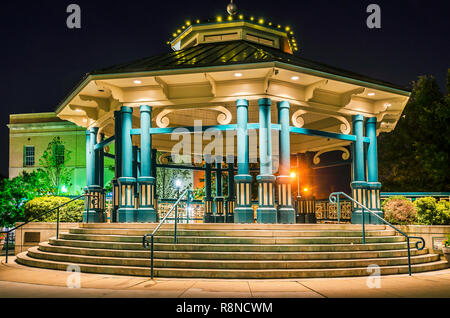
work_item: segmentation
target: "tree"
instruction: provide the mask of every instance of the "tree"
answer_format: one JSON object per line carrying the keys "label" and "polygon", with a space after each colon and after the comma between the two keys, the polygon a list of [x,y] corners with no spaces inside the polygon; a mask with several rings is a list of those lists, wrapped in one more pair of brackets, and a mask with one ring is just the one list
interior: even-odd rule
{"label": "tree", "polygon": [[0,181],[0,223],[2,227],[10,227],[16,222],[24,221],[24,204],[28,201],[38,196],[44,195],[49,193],[49,189],[42,175],[42,172],[34,171],[30,173],[24,172],[20,175],[12,179],[5,178]]}
{"label": "tree", "polygon": [[421,76],[417,82],[413,83],[413,90],[409,101],[393,132],[379,134],[379,172],[384,191],[450,191],[450,168],[449,164],[450,142],[450,128],[448,124],[450,117],[450,68],[447,77],[447,95],[442,93],[435,79],[431,76]]}
{"label": "tree", "polygon": [[72,175],[73,169],[66,167],[67,162],[71,159],[71,151],[66,149],[65,144],[59,136],[53,138],[47,147],[39,161],[41,168],[38,170],[43,173],[44,178],[49,185],[52,194],[57,195],[61,192],[61,185],[65,185],[68,189],[72,184]]}

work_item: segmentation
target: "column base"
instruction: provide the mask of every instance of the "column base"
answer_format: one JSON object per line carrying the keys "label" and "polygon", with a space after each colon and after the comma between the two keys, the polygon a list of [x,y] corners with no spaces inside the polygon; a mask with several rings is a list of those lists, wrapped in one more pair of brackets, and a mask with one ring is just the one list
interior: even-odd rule
{"label": "column base", "polygon": [[273,224],[277,223],[277,210],[274,208],[258,208],[257,211],[257,223],[266,224]]}
{"label": "column base", "polygon": [[225,213],[224,198],[222,197],[215,197],[214,201],[215,205],[214,223],[224,223],[225,221]]}
{"label": "column base", "polygon": [[143,223],[153,223],[158,222],[158,215],[155,209],[153,208],[140,208],[137,210],[136,217],[136,222]]}
{"label": "column base", "polygon": [[132,208],[119,208],[118,211],[118,222],[121,223],[132,223],[136,222],[137,218],[137,213],[136,209]]}
{"label": "column base", "polygon": [[305,221],[305,215],[307,214],[300,214],[296,215],[296,223],[303,224],[307,221]]}
{"label": "column base", "polygon": [[278,211],[278,223],[285,224],[295,224],[296,222],[296,217],[295,210],[292,208],[279,208]]}
{"label": "column base", "polygon": [[[85,223],[105,223],[106,221],[106,213],[102,211],[92,211],[92,210],[88,212],[84,210],[82,216],[84,224]],[[88,217],[89,215],[89,219]]]}
{"label": "column base", "polygon": [[214,223],[213,212],[213,203],[214,205],[212,198],[205,198],[204,201],[204,210],[203,223]]}
{"label": "column base", "polygon": [[234,216],[234,223],[254,223],[254,212],[252,208],[250,207],[238,207],[235,209]]}
{"label": "column base", "polygon": [[226,202],[226,208],[225,223],[234,223],[234,215],[235,203],[234,199],[227,199]]}
{"label": "column base", "polygon": [[[381,183],[377,182],[361,182],[355,181],[351,183],[353,198],[358,202],[364,206],[369,209],[374,213],[382,218],[385,216],[381,210],[380,193]],[[352,224],[362,224],[362,208],[354,203],[351,221]],[[365,224],[384,224],[381,220],[367,211],[365,211],[364,216],[365,220]]]}
{"label": "column base", "polygon": [[275,176],[271,175],[258,175],[257,177],[259,193],[259,206],[257,210],[257,223],[266,223],[273,224],[277,223],[277,210],[274,205],[274,186]]}

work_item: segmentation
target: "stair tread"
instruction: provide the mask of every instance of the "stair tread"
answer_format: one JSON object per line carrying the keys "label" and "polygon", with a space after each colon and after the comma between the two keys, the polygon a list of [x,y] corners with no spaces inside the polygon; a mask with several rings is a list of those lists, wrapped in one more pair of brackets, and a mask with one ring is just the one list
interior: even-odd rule
{"label": "stair tread", "polygon": [[[209,268],[170,268],[166,267],[162,268],[156,267],[154,268],[160,271],[199,271],[206,272],[210,271],[217,272],[266,272],[279,271],[277,272],[286,271],[302,271],[300,272],[309,271],[314,271],[318,270],[323,271],[356,270],[367,269],[367,267],[334,268],[319,268],[281,269],[227,269],[219,268],[221,269]],[[38,261],[44,263],[48,263],[70,265],[74,264],[70,262],[48,260],[46,259],[36,259],[28,256],[26,252],[22,252],[17,255],[17,258],[23,259],[27,259],[33,261]],[[95,264],[80,264],[80,266],[93,267],[100,267],[115,268],[144,269],[149,269],[149,267],[129,266],[100,265]],[[411,264],[412,267],[419,267],[427,265],[440,264],[445,264],[448,262],[438,260],[438,261],[416,264]],[[381,266],[379,267],[388,268],[390,267],[395,268],[406,267],[409,265],[390,265],[386,266]]]}

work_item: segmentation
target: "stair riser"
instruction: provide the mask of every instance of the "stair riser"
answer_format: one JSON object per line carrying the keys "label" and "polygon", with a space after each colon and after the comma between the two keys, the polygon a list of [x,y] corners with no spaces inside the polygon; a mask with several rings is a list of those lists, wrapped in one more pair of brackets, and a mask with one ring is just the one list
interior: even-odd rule
{"label": "stair riser", "polygon": [[[178,230],[228,230],[268,230],[272,231],[277,230],[340,230],[361,231],[362,226],[358,224],[241,224],[219,223],[216,224],[212,223],[201,223],[197,224],[178,224],[177,226]],[[89,229],[141,229],[148,230],[150,233],[155,228],[157,224],[145,223],[80,223],[78,228]],[[384,225],[365,225],[366,231],[373,230],[380,230],[391,229]],[[160,229],[162,230],[167,229],[173,229],[175,224],[163,224]]]}
{"label": "stair riser", "polygon": [[[205,261],[162,260],[155,260],[155,267],[160,268],[183,268],[187,270],[194,269],[237,269],[241,270],[252,269],[294,269],[341,268],[364,267],[374,264],[381,266],[385,266],[408,265],[407,259],[387,259],[365,260],[317,261],[299,261],[279,262],[273,261],[269,262],[259,261],[261,262],[245,261],[235,262]],[[29,250],[28,255],[33,258],[64,262],[82,264],[108,265],[115,266],[125,266],[148,267],[150,263],[150,259],[124,259],[98,258],[59,254],[53,254],[38,252]],[[436,255],[432,256],[423,256],[411,259],[413,265],[428,262],[436,261],[440,258]]]}
{"label": "stair riser", "polygon": [[[235,279],[268,279],[297,278],[314,278],[337,277],[366,276],[371,274],[367,272],[367,268],[354,268],[356,269],[303,270],[276,271],[272,270],[266,271],[226,271],[222,270],[216,271],[192,270],[155,269],[155,277],[178,278],[207,278],[212,279],[216,278]],[[149,276],[150,272],[148,268],[138,268],[112,267],[88,265],[79,264],[81,272],[90,273],[110,274],[136,276]],[[70,263],[47,263],[37,259],[24,259],[19,255],[17,259],[18,263],[25,265],[43,268],[62,270],[65,271]],[[428,271],[443,269],[448,266],[445,262],[415,265],[411,268],[414,273]],[[408,274],[408,266],[400,267],[381,267],[380,271],[382,275],[399,274]]]}
{"label": "stair riser", "polygon": [[[259,244],[349,244],[353,243],[355,244],[362,243],[362,238],[352,237],[330,237],[324,238],[320,237],[308,238],[248,238],[226,237],[192,237],[178,236],[177,239],[178,243],[191,244]],[[100,241],[105,242],[121,242],[138,243],[142,242],[142,237],[126,236],[95,235],[73,234],[60,234],[61,239],[72,240]],[[376,243],[401,242],[406,239],[402,236],[390,236],[386,237],[366,237],[366,243]],[[174,237],[167,237],[155,236],[155,243],[174,243]]]}
{"label": "stair riser", "polygon": [[[339,253],[312,253],[304,254],[294,253],[290,254],[282,253],[217,253],[179,252],[167,252],[155,251],[155,258],[166,259],[181,259],[236,260],[305,260],[346,259],[380,258],[393,257],[407,257],[407,250],[401,250],[399,251],[386,251],[347,253],[343,252]],[[68,254],[107,257],[140,258],[148,259],[150,256],[150,251],[131,251],[109,250],[82,249],[76,248],[52,246],[40,246],[39,249],[46,252]],[[412,248],[411,252],[411,256],[427,254],[427,250],[418,251]]]}
{"label": "stair riser", "polygon": [[[261,231],[240,230],[218,231],[192,230],[181,230],[176,232],[178,236],[206,236],[210,237],[215,236],[240,237],[362,237],[362,232],[354,231],[272,231]],[[77,229],[70,229],[69,234],[118,235],[141,236],[152,232],[148,230],[111,229],[89,229],[79,228]],[[377,236],[390,236],[395,235],[395,231],[366,231],[366,237]],[[161,230],[157,232],[157,236],[174,236],[174,231],[168,230]]]}
{"label": "stair riser", "polygon": [[[406,249],[406,243],[402,242],[400,243],[362,244],[353,244],[333,245],[329,244],[321,245],[237,245],[229,244],[225,245],[205,244],[155,244],[155,251],[192,251],[215,252],[330,252],[353,251],[367,251],[401,249]],[[82,241],[65,241],[50,239],[50,244],[60,246],[64,246],[103,249],[134,250],[144,250],[141,243],[114,243],[104,242]]]}

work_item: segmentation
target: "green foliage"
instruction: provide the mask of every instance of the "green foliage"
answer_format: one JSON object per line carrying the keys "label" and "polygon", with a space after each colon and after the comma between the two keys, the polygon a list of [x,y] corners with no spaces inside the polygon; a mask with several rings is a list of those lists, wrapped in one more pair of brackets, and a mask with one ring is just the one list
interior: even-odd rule
{"label": "green foliage", "polygon": [[[450,191],[450,186],[450,127],[448,123],[450,119],[450,96],[448,90],[446,95],[442,94],[436,81],[432,76],[422,76],[413,86],[412,95],[395,129],[389,133],[381,133],[379,137],[379,173],[384,191]],[[450,87],[450,69],[448,70],[447,87]]]}
{"label": "green foliage", "polygon": [[443,242],[445,247],[450,247],[450,234],[447,234],[447,239]]}
{"label": "green foliage", "polygon": [[44,195],[49,193],[48,185],[46,184],[41,172],[34,171],[30,173],[24,172],[20,175],[12,179],[4,179],[0,181],[0,225],[3,227],[11,227],[16,222],[20,222],[26,220],[24,216],[24,206],[25,202],[38,196]]}
{"label": "green foliage", "polygon": [[[44,222],[57,222],[57,212],[56,210],[47,214],[43,216],[40,216],[41,214],[65,203],[72,199],[66,197],[48,196],[44,196],[33,199],[27,202],[24,209],[25,219],[28,220],[35,219],[35,221]],[[82,212],[84,209],[84,200],[76,200],[60,208],[60,222],[82,222]]]}
{"label": "green foliage", "polygon": [[394,196],[385,200],[382,204],[382,210],[384,213],[387,221],[393,224],[414,224],[417,220],[417,211],[415,205],[411,201],[406,198],[402,196]]}
{"label": "green foliage", "polygon": [[[192,188],[192,171],[185,169],[159,168],[155,170],[157,170],[157,182],[156,189],[159,199],[176,198],[177,190],[174,185],[175,179],[180,179],[183,185],[181,191],[187,188]],[[157,162],[163,153],[161,152],[157,152]]]}
{"label": "green foliage", "polygon": [[423,198],[417,199],[414,203],[417,208],[418,214],[418,220],[419,224],[430,225],[450,225],[450,202],[446,201],[442,201],[436,202],[436,199],[431,197],[425,197]]}
{"label": "green foliage", "polygon": [[66,165],[71,157],[71,151],[67,150],[64,141],[58,136],[53,138],[47,147],[39,161],[40,166],[39,171],[41,171],[45,180],[49,185],[51,190],[51,193],[56,195],[60,193],[62,185],[65,185],[68,189],[72,184],[72,175],[73,169],[67,168]]}

